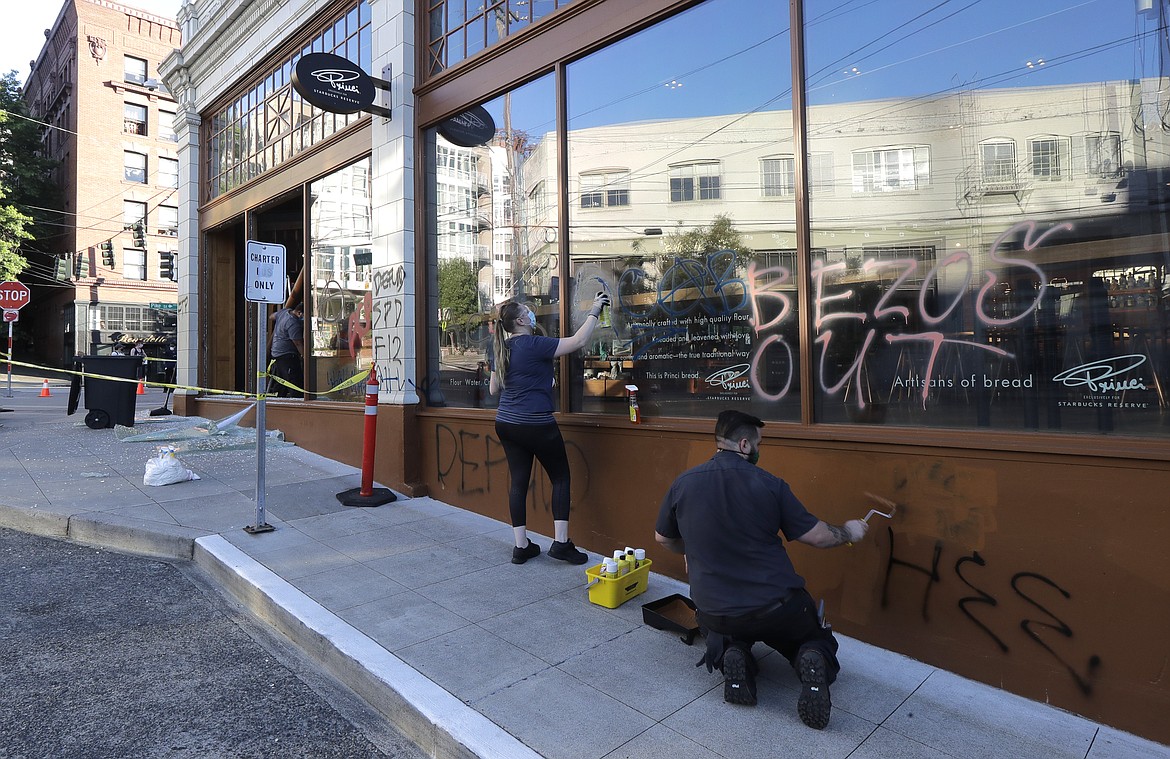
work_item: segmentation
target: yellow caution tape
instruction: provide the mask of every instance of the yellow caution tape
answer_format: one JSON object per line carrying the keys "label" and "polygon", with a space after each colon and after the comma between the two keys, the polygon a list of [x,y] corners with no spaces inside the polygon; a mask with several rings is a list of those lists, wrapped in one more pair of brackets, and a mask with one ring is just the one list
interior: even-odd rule
{"label": "yellow caution tape", "polygon": [[[249,398],[274,397],[268,393],[254,393],[150,381],[63,369],[56,369],[11,359],[8,354],[0,351],[0,362],[8,363],[33,369],[89,378],[101,379],[115,382],[142,383],[146,386],[161,388],[192,390],[202,393],[241,396]],[[274,360],[268,366],[265,372],[257,372],[258,387],[264,378],[269,378],[274,381],[304,395],[323,396],[335,393],[361,383],[369,376],[369,369],[363,370],[326,391],[309,391],[270,373]]]}

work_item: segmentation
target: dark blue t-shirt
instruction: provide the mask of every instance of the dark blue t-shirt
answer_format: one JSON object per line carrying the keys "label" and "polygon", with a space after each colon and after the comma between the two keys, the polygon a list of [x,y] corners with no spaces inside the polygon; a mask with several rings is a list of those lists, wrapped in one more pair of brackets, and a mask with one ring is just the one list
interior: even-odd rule
{"label": "dark blue t-shirt", "polygon": [[664,537],[684,539],[692,598],[701,612],[732,617],[770,606],[785,597],[792,589],[804,587],[804,580],[795,571],[779,533],[793,541],[809,531],[820,521],[803,507],[786,482],[730,451],[720,451],[712,459],[679,475],[662,501],[655,530]]}
{"label": "dark blue t-shirt", "polygon": [[559,340],[552,337],[533,335],[519,335],[509,338],[510,356],[508,368],[497,411],[497,421],[518,424],[545,424],[554,422],[553,363]]}

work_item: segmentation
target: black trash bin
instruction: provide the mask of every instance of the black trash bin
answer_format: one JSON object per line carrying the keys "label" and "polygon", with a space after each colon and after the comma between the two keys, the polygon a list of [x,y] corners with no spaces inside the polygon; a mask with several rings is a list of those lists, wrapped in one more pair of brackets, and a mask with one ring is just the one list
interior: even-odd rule
{"label": "black trash bin", "polygon": [[[133,426],[136,407],[137,382],[142,364],[142,356],[85,356],[80,360],[86,376],[84,380],[84,404],[88,412],[85,418],[85,424],[92,429],[111,428],[118,424],[125,426]],[[101,375],[110,377],[123,378],[128,381],[105,379],[89,375]]]}

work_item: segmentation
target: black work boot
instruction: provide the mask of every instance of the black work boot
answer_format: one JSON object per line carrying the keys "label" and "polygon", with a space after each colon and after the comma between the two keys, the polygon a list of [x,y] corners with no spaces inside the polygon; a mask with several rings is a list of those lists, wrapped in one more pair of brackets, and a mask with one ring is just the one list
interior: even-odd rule
{"label": "black work boot", "polygon": [[723,657],[722,670],[725,677],[724,698],[726,702],[741,705],[755,705],[757,701],[757,692],[755,678],[755,661],[750,651],[738,645],[733,644],[726,649]]}
{"label": "black work boot", "polygon": [[800,652],[797,663],[797,671],[801,684],[801,691],[798,703],[798,712],[801,719],[807,726],[818,730],[826,727],[830,719],[831,701],[828,683],[828,667],[824,655],[819,651],[808,649]]}

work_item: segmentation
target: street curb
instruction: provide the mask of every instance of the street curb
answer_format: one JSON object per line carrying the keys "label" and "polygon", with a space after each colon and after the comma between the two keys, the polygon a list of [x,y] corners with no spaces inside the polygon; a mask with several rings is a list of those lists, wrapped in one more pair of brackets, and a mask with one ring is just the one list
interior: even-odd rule
{"label": "street curb", "polygon": [[195,539],[209,533],[196,529],[98,511],[87,511],[69,514],[31,507],[0,504],[0,526],[44,537],[60,538],[88,545],[159,558],[190,561],[193,555]]}
{"label": "street curb", "polygon": [[478,712],[447,692],[219,535],[209,535],[195,540],[194,562],[210,574],[217,584],[248,607],[253,614],[281,633],[359,695],[421,748],[427,755],[439,759],[540,759],[540,755]]}

